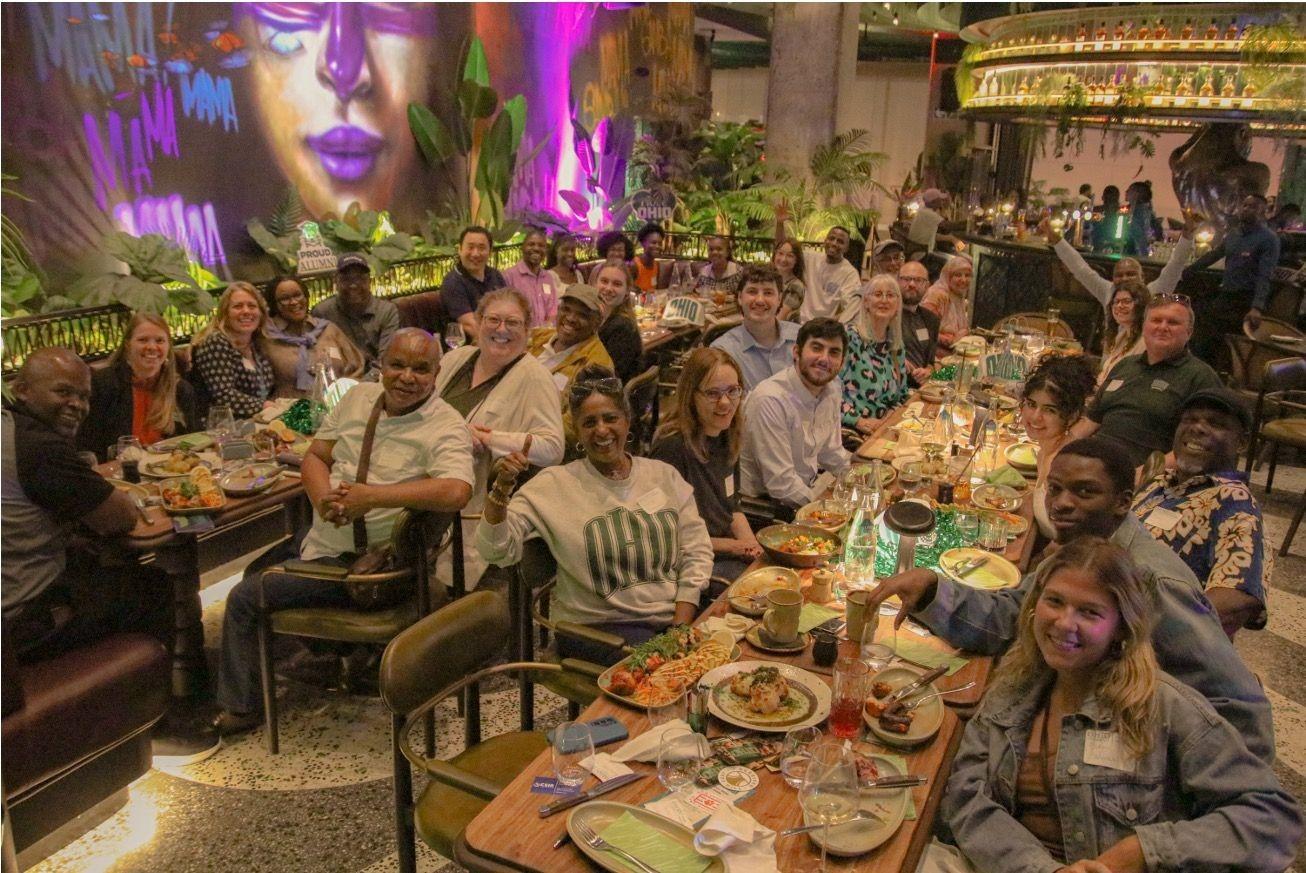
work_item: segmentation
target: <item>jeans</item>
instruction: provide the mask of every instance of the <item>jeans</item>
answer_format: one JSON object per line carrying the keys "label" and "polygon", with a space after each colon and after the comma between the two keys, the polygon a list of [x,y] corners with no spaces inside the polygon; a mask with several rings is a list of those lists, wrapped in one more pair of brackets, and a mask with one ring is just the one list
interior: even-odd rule
{"label": "jeans", "polygon": [[[259,577],[264,569],[298,557],[299,537],[271,549],[251,563],[246,569],[242,579],[232,590],[226,600],[218,674],[217,703],[228,712],[242,715],[260,712],[262,708],[260,665],[258,642],[259,598]],[[270,577],[263,583],[268,611],[315,607],[351,607],[353,603],[344,584],[332,581],[280,575]],[[322,558],[313,562],[339,566],[340,559]]]}
{"label": "jeans", "polygon": [[[585,640],[573,638],[563,634],[556,634],[558,653],[561,658],[572,658],[588,661],[610,667],[627,655],[619,649],[613,649]],[[591,625],[594,629],[619,635],[630,645],[634,646],[646,641],[666,629],[635,622],[613,622]]]}

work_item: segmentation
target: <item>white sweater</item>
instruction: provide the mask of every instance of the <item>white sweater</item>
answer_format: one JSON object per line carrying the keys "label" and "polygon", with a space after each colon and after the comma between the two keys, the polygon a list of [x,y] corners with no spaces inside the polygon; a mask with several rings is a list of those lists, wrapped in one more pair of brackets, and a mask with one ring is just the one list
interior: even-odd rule
{"label": "white sweater", "polygon": [[496,526],[480,521],[475,540],[481,556],[494,565],[505,566],[519,562],[525,539],[542,537],[559,565],[551,617],[588,624],[633,620],[660,627],[672,623],[676,602],[697,603],[712,571],[713,552],[707,528],[698,514],[691,487],[672,466],[651,459],[633,458],[630,477],[620,482],[606,478],[585,459],[543,470],[511,498],[505,520]]}
{"label": "white sweater", "polygon": [[[1111,280],[1098,274],[1069,242],[1063,238],[1052,247],[1073,277],[1101,303],[1104,308],[1109,310],[1114,293],[1114,285]],[[1192,254],[1194,243],[1190,237],[1181,237],[1172,252],[1171,256],[1156,279],[1147,284],[1150,294],[1155,295],[1172,292],[1177,285]]]}

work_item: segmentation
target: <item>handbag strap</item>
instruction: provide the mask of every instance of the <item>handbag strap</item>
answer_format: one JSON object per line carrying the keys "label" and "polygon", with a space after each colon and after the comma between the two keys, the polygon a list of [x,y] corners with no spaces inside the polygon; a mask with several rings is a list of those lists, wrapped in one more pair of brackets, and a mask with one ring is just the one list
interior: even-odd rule
{"label": "handbag strap", "polygon": [[[370,458],[379,419],[384,407],[385,397],[384,391],[377,399],[365,427],[356,474],[355,484],[365,484],[370,466]],[[365,516],[353,520],[353,538],[356,553],[361,555],[367,551],[368,543]]]}

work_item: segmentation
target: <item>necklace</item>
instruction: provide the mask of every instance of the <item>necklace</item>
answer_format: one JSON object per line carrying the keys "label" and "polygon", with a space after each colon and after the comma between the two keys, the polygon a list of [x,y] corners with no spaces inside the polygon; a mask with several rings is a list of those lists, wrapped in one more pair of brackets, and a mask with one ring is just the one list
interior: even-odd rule
{"label": "necklace", "polygon": [[628,479],[633,468],[633,464],[629,463],[629,456],[623,456],[622,462],[625,462],[625,471],[620,470],[622,463],[619,463],[610,470],[602,470],[591,461],[591,464],[606,478],[616,481],[623,481]]}

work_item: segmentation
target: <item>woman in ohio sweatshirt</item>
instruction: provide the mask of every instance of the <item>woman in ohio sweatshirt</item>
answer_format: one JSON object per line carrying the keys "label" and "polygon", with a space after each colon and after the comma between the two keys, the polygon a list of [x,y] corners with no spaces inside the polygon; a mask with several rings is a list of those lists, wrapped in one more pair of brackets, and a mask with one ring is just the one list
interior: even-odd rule
{"label": "woman in ohio sweatshirt", "polygon": [[[673,467],[658,461],[630,456],[625,447],[631,417],[618,379],[606,367],[590,366],[578,373],[566,397],[584,457],[563,466],[544,469],[513,495],[516,479],[529,463],[521,452],[503,459],[477,530],[477,548],[486,560],[501,567],[519,562],[526,539],[541,537],[559,565],[550,616],[618,634],[630,644],[642,642],[674,623],[688,623],[693,619],[712,570],[713,553],[708,531],[697,511],[692,488]],[[560,655],[613,663],[622,652],[558,635]]]}

